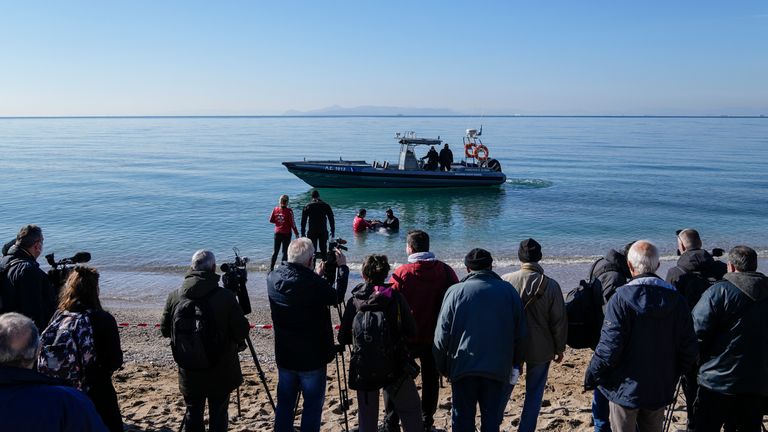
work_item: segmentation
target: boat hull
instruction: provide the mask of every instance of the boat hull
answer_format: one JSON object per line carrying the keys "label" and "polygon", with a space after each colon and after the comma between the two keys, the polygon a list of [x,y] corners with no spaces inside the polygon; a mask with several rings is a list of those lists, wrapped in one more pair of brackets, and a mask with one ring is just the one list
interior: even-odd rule
{"label": "boat hull", "polygon": [[500,172],[491,171],[486,169],[465,169],[446,172],[434,171],[385,169],[375,168],[361,161],[353,162],[338,162],[307,161],[305,162],[282,162],[285,167],[292,173],[311,186],[318,188],[426,188],[498,186],[506,181],[506,175]]}

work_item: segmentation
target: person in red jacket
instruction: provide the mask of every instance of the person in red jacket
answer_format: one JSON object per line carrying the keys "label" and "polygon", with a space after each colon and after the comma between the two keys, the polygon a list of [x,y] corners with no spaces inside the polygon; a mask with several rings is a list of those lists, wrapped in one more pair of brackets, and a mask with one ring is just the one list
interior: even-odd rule
{"label": "person in red jacket", "polygon": [[274,269],[278,253],[282,248],[282,261],[287,261],[287,250],[291,240],[291,230],[298,238],[299,234],[296,225],[292,209],[288,207],[289,197],[286,195],[281,195],[279,199],[279,205],[273,209],[269,222],[275,224],[274,243],[274,250],[271,258],[270,271]]}
{"label": "person in red jacket", "polygon": [[366,213],[367,215],[366,209],[360,209],[358,213],[355,217],[353,221],[353,232],[358,233],[365,232],[373,228],[373,223],[370,221],[365,219]]}
{"label": "person in red jacket", "polygon": [[[422,381],[422,412],[425,430],[432,430],[438,400],[439,384],[439,377],[432,350],[432,344],[443,297],[450,286],[458,282],[458,277],[450,266],[436,259],[435,255],[429,251],[430,241],[427,233],[419,229],[408,232],[407,243],[408,263],[400,266],[393,273],[390,280],[393,289],[397,290],[403,295],[410,306],[416,323],[416,335],[408,341],[408,347],[414,358],[418,358],[421,367]],[[388,431],[398,430],[398,416],[387,401],[386,406],[387,414],[385,418],[386,427]]]}

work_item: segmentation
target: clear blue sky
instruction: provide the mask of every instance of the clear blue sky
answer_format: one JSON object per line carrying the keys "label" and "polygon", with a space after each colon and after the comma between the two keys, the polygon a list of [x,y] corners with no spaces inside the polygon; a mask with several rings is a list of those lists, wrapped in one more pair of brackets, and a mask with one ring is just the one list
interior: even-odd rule
{"label": "clear blue sky", "polygon": [[471,114],[768,114],[768,2],[763,0],[727,1],[454,1],[191,1],[151,0],[111,1],[7,1],[0,2],[0,116],[47,115],[184,115],[281,114],[289,109],[308,110],[334,105],[349,107],[363,105],[447,108]]}

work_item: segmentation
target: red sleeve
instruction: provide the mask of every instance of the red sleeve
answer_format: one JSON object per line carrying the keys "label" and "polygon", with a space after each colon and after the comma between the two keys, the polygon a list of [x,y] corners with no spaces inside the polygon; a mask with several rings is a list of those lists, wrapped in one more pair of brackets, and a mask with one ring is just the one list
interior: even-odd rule
{"label": "red sleeve", "polygon": [[294,215],[292,209],[288,208],[289,220],[289,225],[293,231],[297,238],[299,235],[297,227],[296,227]]}
{"label": "red sleeve", "polygon": [[392,288],[395,290],[400,291],[403,280],[401,276],[399,271],[402,267],[402,266],[392,273],[390,280],[390,284],[392,284]]}
{"label": "red sleeve", "polygon": [[276,218],[277,208],[276,208],[272,211],[269,222],[274,224],[276,222]]}

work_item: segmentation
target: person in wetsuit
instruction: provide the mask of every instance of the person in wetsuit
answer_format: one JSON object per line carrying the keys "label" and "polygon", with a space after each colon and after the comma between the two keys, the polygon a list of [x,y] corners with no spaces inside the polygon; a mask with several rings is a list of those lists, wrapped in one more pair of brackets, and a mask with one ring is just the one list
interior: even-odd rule
{"label": "person in wetsuit", "polygon": [[302,212],[301,225],[301,237],[307,237],[311,240],[316,251],[319,249],[323,261],[327,254],[327,246],[329,235],[327,224],[330,226],[330,238],[335,237],[335,222],[333,212],[330,206],[319,198],[319,191],[313,190],[311,194],[312,199],[304,208]]}

